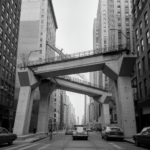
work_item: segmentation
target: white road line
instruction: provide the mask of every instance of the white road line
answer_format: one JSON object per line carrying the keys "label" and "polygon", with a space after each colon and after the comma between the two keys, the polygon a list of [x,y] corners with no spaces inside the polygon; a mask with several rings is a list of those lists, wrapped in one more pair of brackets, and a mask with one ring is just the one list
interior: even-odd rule
{"label": "white road line", "polygon": [[43,150],[49,147],[51,144],[46,144],[46,145],[36,150]]}
{"label": "white road line", "polygon": [[120,150],[123,150],[123,148],[113,143],[108,143]]}
{"label": "white road line", "polygon": [[24,144],[14,147],[6,149],[7,150],[11,150],[16,149],[23,146],[28,145],[30,143],[25,143],[27,144]]}
{"label": "white road line", "polygon": [[19,149],[20,150],[24,150],[31,147],[38,145],[39,144],[32,144],[34,145],[30,145],[26,147]]}

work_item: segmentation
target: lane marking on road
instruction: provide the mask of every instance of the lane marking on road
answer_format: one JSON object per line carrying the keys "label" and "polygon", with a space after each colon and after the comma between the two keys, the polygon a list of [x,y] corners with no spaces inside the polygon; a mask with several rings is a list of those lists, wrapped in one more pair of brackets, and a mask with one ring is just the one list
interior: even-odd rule
{"label": "lane marking on road", "polygon": [[27,144],[24,144],[14,147],[6,149],[7,150],[11,150],[24,146],[29,144],[30,143],[25,143]]}
{"label": "lane marking on road", "polygon": [[51,144],[46,144],[46,145],[36,150],[43,150],[49,147]]}
{"label": "lane marking on road", "polygon": [[38,145],[39,144],[33,144],[31,145],[30,145],[26,147],[19,149],[20,150],[24,150],[31,147]]}
{"label": "lane marking on road", "polygon": [[108,143],[120,150],[121,150],[125,149],[113,143]]}

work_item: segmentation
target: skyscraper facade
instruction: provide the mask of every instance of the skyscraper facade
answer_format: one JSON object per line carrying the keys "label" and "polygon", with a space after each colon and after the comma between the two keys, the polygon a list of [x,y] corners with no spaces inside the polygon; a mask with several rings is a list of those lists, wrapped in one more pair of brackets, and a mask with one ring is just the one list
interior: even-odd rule
{"label": "skyscraper facade", "polygon": [[13,127],[14,121],[15,112],[14,103],[15,81],[17,55],[18,49],[18,40],[20,21],[21,5],[22,1],[20,0],[1,0],[0,3],[0,73],[0,122],[0,126],[7,128],[11,132]]}
{"label": "skyscraper facade", "polygon": [[148,0],[132,0],[133,7],[132,11],[133,15],[134,39],[134,44],[137,55],[137,58],[135,68],[135,73],[133,77],[133,84],[132,84],[137,90],[134,96],[135,104],[136,117],[137,125],[137,129],[139,133],[144,126],[150,126],[150,118],[149,120],[150,114],[150,66],[150,1]]}

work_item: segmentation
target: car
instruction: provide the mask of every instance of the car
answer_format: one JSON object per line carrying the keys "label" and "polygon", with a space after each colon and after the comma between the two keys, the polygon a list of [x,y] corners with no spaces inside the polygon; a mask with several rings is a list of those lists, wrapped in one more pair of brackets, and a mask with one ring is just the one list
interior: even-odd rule
{"label": "car", "polygon": [[90,128],[85,129],[89,132],[92,132],[92,129]]}
{"label": "car", "polygon": [[118,127],[112,127],[106,126],[108,127],[104,127],[102,130],[101,134],[103,139],[107,140],[112,139],[116,139],[123,140],[124,138],[124,134],[122,130]]}
{"label": "car", "polygon": [[73,140],[81,138],[84,139],[88,140],[88,131],[87,133],[86,129],[84,125],[75,125],[74,128],[73,135],[72,133]]}
{"label": "car", "polygon": [[12,145],[14,140],[18,139],[17,138],[17,135],[9,132],[8,130],[2,127],[0,127],[0,144],[8,143],[8,145]]}
{"label": "car", "polygon": [[65,135],[72,135],[73,131],[72,129],[68,129],[65,131]]}
{"label": "car", "polygon": [[140,146],[142,144],[149,146],[150,146],[150,127],[144,127],[140,133],[133,135],[133,140],[135,141],[135,145],[138,146]]}

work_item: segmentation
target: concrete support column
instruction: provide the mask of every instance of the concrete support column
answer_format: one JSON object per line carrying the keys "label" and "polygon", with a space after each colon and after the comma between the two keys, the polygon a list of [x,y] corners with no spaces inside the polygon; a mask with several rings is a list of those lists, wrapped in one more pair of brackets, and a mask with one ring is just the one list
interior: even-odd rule
{"label": "concrete support column", "polygon": [[16,133],[18,135],[23,135],[28,134],[30,120],[31,114],[31,110],[33,102],[33,94],[34,90],[33,89],[32,91],[30,86],[23,86],[25,87],[21,87],[20,90],[18,102],[16,114],[15,120],[13,133]]}
{"label": "concrete support column", "polygon": [[134,105],[132,91],[131,81],[130,77],[119,76],[116,82],[115,83],[115,94],[117,109],[117,116],[118,126],[124,131],[125,135],[125,137],[131,137],[136,133],[136,129],[135,116]]}
{"label": "concrete support column", "polygon": [[[109,97],[108,99],[109,95],[108,97],[104,94],[103,96],[96,96],[92,98],[97,102],[100,103],[100,107],[101,105],[100,110],[101,108],[100,112],[101,110],[101,121],[102,127],[109,125],[110,125],[110,119],[109,104]],[[104,103],[105,102],[107,103]]]}
{"label": "concrete support column", "polygon": [[56,89],[56,86],[51,83],[47,80],[46,80],[42,81],[42,82],[39,87],[40,93],[39,111],[38,118],[37,132],[48,132],[48,124],[49,116],[50,110],[49,112],[50,97],[51,93]]}
{"label": "concrete support column", "polygon": [[102,123],[102,128],[105,126],[110,125],[110,117],[109,108],[109,104],[101,104],[101,115],[102,119],[101,117]]}

